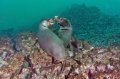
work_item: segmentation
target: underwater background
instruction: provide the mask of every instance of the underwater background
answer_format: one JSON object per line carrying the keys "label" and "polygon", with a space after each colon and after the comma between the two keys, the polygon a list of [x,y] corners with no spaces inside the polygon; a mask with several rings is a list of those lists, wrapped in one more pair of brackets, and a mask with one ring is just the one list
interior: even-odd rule
{"label": "underwater background", "polygon": [[37,32],[38,28],[38,25],[41,19],[55,17],[53,16],[58,15],[62,17],[68,18],[71,22],[73,26],[73,30],[74,36],[82,40],[85,40],[91,43],[92,45],[104,47],[109,46],[120,46],[120,4],[120,0],[0,0],[0,35],[6,35],[12,37],[17,33],[25,31],[30,31]]}

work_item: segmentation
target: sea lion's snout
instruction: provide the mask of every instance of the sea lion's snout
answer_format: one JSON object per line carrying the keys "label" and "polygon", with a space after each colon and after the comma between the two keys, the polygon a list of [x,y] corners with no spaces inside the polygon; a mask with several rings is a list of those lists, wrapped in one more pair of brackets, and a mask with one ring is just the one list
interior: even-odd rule
{"label": "sea lion's snout", "polygon": [[54,20],[52,19],[50,19],[48,20],[49,26],[52,26],[54,24]]}

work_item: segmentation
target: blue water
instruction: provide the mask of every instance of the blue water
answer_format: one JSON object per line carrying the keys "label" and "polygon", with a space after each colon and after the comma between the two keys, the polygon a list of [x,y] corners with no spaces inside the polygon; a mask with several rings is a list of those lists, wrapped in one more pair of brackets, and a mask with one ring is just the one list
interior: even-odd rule
{"label": "blue water", "polygon": [[[74,14],[69,14],[69,12],[72,6],[75,5],[79,4],[82,5],[83,3],[87,5],[88,6],[95,6],[100,9],[101,14],[106,15],[108,15],[107,18],[110,16],[110,17],[114,16],[118,18],[118,17],[120,13],[120,0],[0,0],[0,34],[7,34],[13,36],[11,35],[15,33],[13,32],[28,31],[37,31],[37,26],[40,20],[46,18],[52,17],[56,15],[59,15],[64,16],[70,19],[73,25],[74,30],[74,34],[80,39],[88,41],[95,45],[108,45],[108,42],[114,42],[114,41],[118,43],[120,42],[120,38],[119,33],[120,35],[120,30],[119,21],[115,26],[115,22],[119,20],[114,21],[114,22],[112,25],[112,26],[108,24],[104,25],[105,26],[99,24],[99,26],[98,27],[96,22],[96,26],[92,27],[88,26],[86,21],[85,24],[86,24],[85,27],[83,23],[83,25],[78,21],[81,21],[81,18],[77,17],[73,17],[77,15],[77,13],[83,13],[78,10],[79,7],[72,9],[72,12],[77,12]],[[104,18],[103,20],[99,20],[100,23],[103,22]],[[74,28],[78,28],[79,25],[79,30],[77,30]],[[85,15],[85,16],[89,15],[89,13]],[[89,17],[87,18],[91,18],[93,17]],[[83,19],[82,17],[82,21],[84,21]],[[65,16],[64,14],[65,12]],[[105,27],[106,26],[108,27]],[[109,27],[110,26],[112,27]],[[104,44],[101,44],[102,43]]]}

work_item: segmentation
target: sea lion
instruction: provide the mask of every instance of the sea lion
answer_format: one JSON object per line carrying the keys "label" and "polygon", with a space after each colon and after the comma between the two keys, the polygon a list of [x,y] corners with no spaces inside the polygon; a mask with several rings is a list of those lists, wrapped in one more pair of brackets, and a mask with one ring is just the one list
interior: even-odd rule
{"label": "sea lion", "polygon": [[63,40],[64,44],[64,45],[66,48],[69,44],[72,37],[72,26],[70,22],[70,21],[65,18],[61,18],[57,16],[55,16],[54,20],[57,22],[60,27],[59,31],[58,32],[58,36]]}
{"label": "sea lion", "polygon": [[49,29],[54,23],[55,22],[51,19],[47,19],[49,20],[44,20],[40,22],[39,27],[38,37],[38,41],[39,43],[41,48],[47,53],[56,59],[56,60],[60,60],[64,59],[65,55],[65,48],[63,42],[54,32]]}

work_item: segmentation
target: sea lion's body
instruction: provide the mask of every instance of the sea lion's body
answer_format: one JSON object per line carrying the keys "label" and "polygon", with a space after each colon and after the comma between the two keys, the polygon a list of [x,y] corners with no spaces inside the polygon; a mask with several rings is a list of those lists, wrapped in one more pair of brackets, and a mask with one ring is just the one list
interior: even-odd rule
{"label": "sea lion's body", "polygon": [[66,48],[69,44],[72,37],[72,26],[70,22],[71,21],[66,20],[68,19],[62,18],[60,22],[58,22],[58,23],[60,27],[60,28],[58,32],[59,37],[63,40],[64,44],[64,45]]}
{"label": "sea lion's body", "polygon": [[63,40],[65,48],[66,47],[70,46],[69,47],[70,51],[68,51],[68,53],[70,57],[74,56],[73,47],[71,43],[72,37],[72,26],[70,22],[70,21],[65,18],[61,18],[57,16],[55,16],[55,20],[58,24],[60,27],[59,31],[58,32],[58,36],[59,36],[61,40]]}
{"label": "sea lion's body", "polygon": [[49,29],[44,29],[40,27],[44,27],[43,26],[42,24],[39,25],[40,29],[39,27],[38,37],[38,41],[40,45],[41,48],[47,53],[52,56],[57,60],[59,60],[64,59],[65,55],[65,50],[63,42],[60,38],[59,40],[59,37]]}
{"label": "sea lion's body", "polygon": [[72,28],[68,28],[70,29],[68,30],[69,29],[65,30],[60,29],[58,35],[59,33],[59,37],[63,40],[64,44],[64,45],[66,48],[69,44],[72,37]]}

